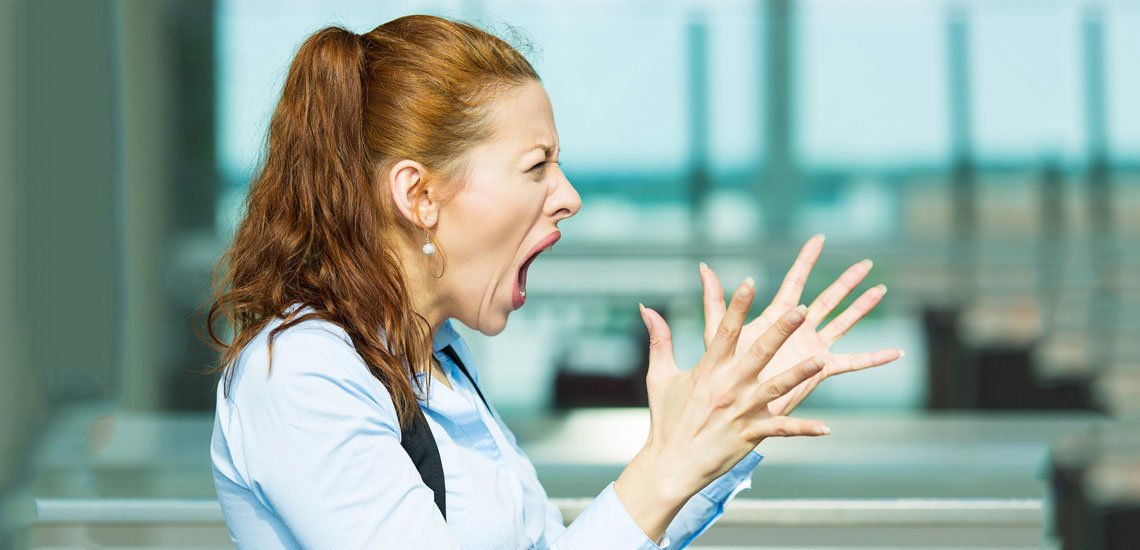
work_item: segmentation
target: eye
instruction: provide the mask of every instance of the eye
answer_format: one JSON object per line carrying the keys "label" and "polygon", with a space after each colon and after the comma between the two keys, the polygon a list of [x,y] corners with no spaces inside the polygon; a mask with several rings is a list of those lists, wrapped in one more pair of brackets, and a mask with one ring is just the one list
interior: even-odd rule
{"label": "eye", "polygon": [[[550,162],[545,160],[538,163],[527,170],[527,173],[533,172],[537,170],[540,170],[546,166]],[[562,165],[561,161],[554,161],[554,163],[560,166]]]}

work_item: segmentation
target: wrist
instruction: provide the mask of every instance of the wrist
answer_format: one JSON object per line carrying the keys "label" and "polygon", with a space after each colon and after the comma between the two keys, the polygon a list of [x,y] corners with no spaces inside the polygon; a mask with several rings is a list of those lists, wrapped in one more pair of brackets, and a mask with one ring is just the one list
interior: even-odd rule
{"label": "wrist", "polygon": [[684,505],[702,486],[699,482],[689,479],[688,472],[684,472],[680,465],[668,461],[661,453],[647,447],[637,454],[614,483],[614,492],[631,517],[652,541],[660,540],[669,524]]}

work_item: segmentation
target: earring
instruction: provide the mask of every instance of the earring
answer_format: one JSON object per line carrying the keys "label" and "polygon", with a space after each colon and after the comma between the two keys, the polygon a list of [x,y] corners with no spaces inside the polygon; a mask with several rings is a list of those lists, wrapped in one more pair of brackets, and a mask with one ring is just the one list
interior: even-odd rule
{"label": "earring", "polygon": [[431,256],[436,253],[437,249],[436,245],[430,241],[430,237],[429,233],[425,230],[425,243],[421,249],[423,253],[427,256]]}

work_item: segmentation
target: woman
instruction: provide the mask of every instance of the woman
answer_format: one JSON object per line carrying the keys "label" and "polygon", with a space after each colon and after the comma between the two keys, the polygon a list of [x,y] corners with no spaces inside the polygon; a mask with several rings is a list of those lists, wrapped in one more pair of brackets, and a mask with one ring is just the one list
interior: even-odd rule
{"label": "woman", "polygon": [[[685,546],[719,516],[726,501],[745,487],[760,457],[753,449],[766,437],[829,434],[823,423],[786,416],[825,376],[894,361],[898,349],[858,355],[830,355],[828,347],[877,303],[885,289],[875,286],[822,331],[818,324],[868,273],[870,262],[857,263],[808,308],[797,306],[804,281],[822,248],[822,236],[809,240],[772,305],[757,320],[744,324],[755,290],[750,278],[735,290],[726,308],[717,276],[703,264],[707,352],[693,369],[681,370],[674,364],[668,325],[652,308],[641,309],[650,338],[649,395],[652,432],[641,451],[615,480],[567,528],[512,434],[482,397],[466,345],[450,325],[453,318],[488,336],[502,332],[510,313],[526,304],[526,268],[559,238],[557,223],[577,213],[582,201],[558,165],[559,142],[549,101],[533,67],[508,44],[477,28],[435,17],[409,15],[362,34],[326,27],[306,40],[295,55],[270,125],[266,162],[249,191],[248,210],[221,265],[208,325],[225,320],[233,336],[228,344],[211,334],[223,351],[212,453],[217,494],[238,548],[550,548],[648,548]],[[400,443],[422,412],[439,453],[446,491],[439,500]]]}

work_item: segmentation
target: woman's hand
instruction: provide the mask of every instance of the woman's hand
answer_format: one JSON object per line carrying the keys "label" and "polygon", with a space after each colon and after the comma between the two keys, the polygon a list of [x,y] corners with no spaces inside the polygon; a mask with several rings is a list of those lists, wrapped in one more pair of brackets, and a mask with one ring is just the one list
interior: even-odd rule
{"label": "woman's hand", "polygon": [[[768,403],[771,414],[790,414],[817,385],[829,376],[886,364],[903,356],[903,351],[896,349],[884,349],[868,353],[836,354],[830,352],[830,347],[867,314],[876,307],[886,292],[886,287],[880,284],[865,291],[852,305],[821,329],[820,324],[869,274],[872,264],[871,260],[863,260],[849,268],[813,301],[807,311],[806,320],[779,350],[761,375],[761,380],[782,374],[807,358],[818,357],[825,361],[824,369],[786,394]],[[824,240],[823,235],[817,235],[807,242],[787,274],[773,301],[759,316],[743,327],[735,355],[740,358],[748,351],[748,344],[767,331],[780,316],[797,305],[809,275],[822,251]],[[715,273],[702,263],[700,267],[702,284],[704,289],[705,335],[706,348],[710,347],[721,319],[726,315],[723,290]]]}
{"label": "woman's hand", "polygon": [[[645,445],[615,483],[615,491],[631,515],[651,539],[658,540],[673,517],[691,496],[735,465],[763,439],[774,436],[825,435],[831,432],[822,422],[796,419],[772,412],[771,404],[819,373],[824,365],[819,359],[810,357],[772,377],[761,374],[783,344],[805,321],[807,307],[792,308],[775,318],[767,330],[747,343],[737,342],[755,292],[751,277],[737,288],[709,343],[708,349],[695,367],[681,371],[675,363],[670,330],[664,318],[652,309],[641,307],[650,340],[647,386],[652,429]],[[743,343],[745,352],[737,356],[734,351]]]}

